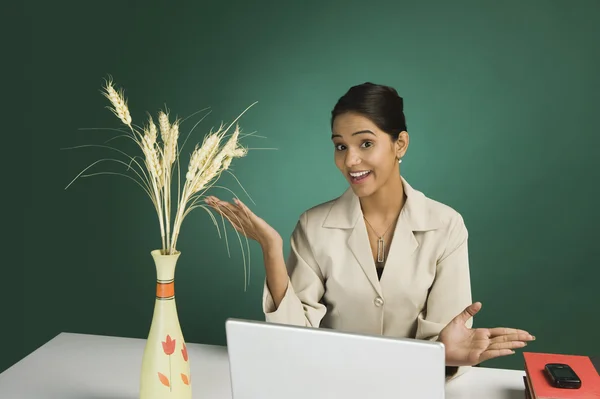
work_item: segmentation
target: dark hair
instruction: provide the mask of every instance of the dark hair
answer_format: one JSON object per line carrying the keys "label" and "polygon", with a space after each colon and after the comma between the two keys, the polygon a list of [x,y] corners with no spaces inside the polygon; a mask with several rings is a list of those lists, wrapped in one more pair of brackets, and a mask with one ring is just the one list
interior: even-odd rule
{"label": "dark hair", "polygon": [[368,118],[382,130],[391,136],[396,140],[401,132],[407,130],[405,117],[403,110],[403,98],[399,96],[396,90],[391,87],[367,82],[360,85],[353,86],[339,99],[331,113],[331,127],[333,127],[335,117],[344,113],[351,112],[356,113]]}

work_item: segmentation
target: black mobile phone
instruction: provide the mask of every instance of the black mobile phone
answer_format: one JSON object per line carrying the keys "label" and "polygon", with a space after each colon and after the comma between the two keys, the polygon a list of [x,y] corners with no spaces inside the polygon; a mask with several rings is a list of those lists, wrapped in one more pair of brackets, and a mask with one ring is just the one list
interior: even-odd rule
{"label": "black mobile phone", "polygon": [[545,365],[545,372],[552,386],[559,388],[577,389],[581,387],[581,381],[579,377],[569,365],[560,363],[550,363]]}

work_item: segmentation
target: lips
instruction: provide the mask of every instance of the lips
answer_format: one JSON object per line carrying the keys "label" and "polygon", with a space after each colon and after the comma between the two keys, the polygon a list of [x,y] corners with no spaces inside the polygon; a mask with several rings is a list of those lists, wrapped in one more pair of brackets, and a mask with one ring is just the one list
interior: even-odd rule
{"label": "lips", "polygon": [[350,172],[349,174],[351,182],[355,184],[361,183],[365,181],[372,173],[369,169],[368,171],[364,171]]}

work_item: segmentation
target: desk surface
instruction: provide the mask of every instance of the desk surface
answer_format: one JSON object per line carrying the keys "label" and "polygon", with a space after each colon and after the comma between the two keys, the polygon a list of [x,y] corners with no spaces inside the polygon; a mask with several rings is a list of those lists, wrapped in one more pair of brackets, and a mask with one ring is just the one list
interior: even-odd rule
{"label": "desk surface", "polygon": [[[128,338],[66,333],[61,333],[0,375],[0,399],[138,399],[139,373],[145,340]],[[523,371],[495,369],[476,367],[447,384],[446,397],[450,399],[524,399]],[[189,343],[187,347],[190,358],[193,376],[193,398],[231,399],[231,392],[228,359],[225,347]]]}

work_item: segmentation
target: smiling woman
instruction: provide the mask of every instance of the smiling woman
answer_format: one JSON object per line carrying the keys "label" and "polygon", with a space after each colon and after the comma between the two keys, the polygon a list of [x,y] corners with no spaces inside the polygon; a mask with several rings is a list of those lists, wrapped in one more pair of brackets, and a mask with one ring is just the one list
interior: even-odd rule
{"label": "smiling woman", "polygon": [[339,197],[313,207],[301,215],[291,238],[291,252],[286,265],[283,254],[283,240],[275,230],[237,199],[232,204],[210,196],[206,202],[227,218],[238,231],[259,243],[263,251],[266,274],[262,307],[268,322],[337,329],[351,332],[441,341],[445,346],[448,377],[459,375],[473,365],[493,358],[509,355],[535,338],[525,331],[511,328],[472,328],[472,318],[481,308],[481,302],[472,303],[467,243],[468,233],[462,217],[458,212],[412,188],[402,176],[398,165],[408,149],[409,140],[403,108],[403,101],[394,88],[368,83],[353,87],[339,99],[332,112],[331,125],[335,164],[349,183],[349,188]]}
{"label": "smiling woman", "polygon": [[399,170],[397,166],[406,152],[409,141],[403,109],[403,100],[393,88],[367,83],[352,88],[338,102],[332,112],[331,128],[335,152],[335,164],[349,182],[355,194],[361,198],[361,209],[368,228],[369,238],[379,278],[381,278],[389,248],[385,247],[386,241],[391,242],[393,235],[393,227],[396,223],[405,200],[405,196]]}

